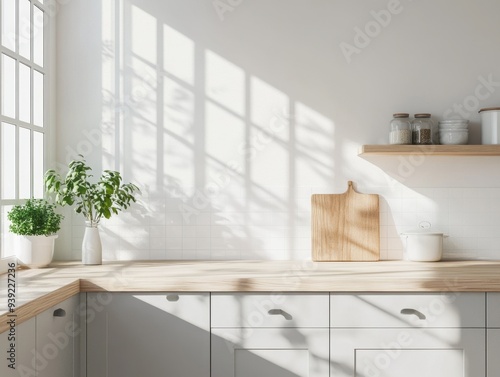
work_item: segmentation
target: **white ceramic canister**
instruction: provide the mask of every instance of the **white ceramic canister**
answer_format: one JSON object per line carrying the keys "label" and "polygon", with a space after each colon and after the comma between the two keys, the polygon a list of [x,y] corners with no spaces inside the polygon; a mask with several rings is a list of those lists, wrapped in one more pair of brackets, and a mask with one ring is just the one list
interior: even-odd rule
{"label": "white ceramic canister", "polygon": [[500,144],[500,107],[494,107],[492,108],[484,108],[479,111],[481,115],[482,144],[488,145],[495,144]]}
{"label": "white ceramic canister", "polygon": [[417,231],[412,231],[401,233],[401,235],[406,236],[406,250],[407,258],[412,261],[427,262],[438,261],[442,259],[443,241],[443,237],[445,237],[444,233],[424,231],[415,230]]}

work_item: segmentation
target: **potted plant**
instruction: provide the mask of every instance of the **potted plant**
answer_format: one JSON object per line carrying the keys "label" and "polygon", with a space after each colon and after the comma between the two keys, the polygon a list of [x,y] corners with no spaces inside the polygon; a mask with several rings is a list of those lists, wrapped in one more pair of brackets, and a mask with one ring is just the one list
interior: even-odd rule
{"label": "potted plant", "polygon": [[17,257],[21,264],[25,265],[31,268],[45,267],[52,261],[54,249],[54,243],[57,236],[63,216],[55,212],[55,205],[50,203],[43,199],[28,199],[24,205],[16,205],[9,211],[7,216],[11,223],[9,228],[11,232],[18,235],[18,242]]}
{"label": "potted plant", "polygon": [[98,228],[99,223],[102,218],[108,219],[113,215],[129,207],[135,201],[134,192],[140,192],[138,187],[132,183],[122,184],[122,177],[118,171],[105,170],[96,182],[90,182],[92,169],[87,164],[84,158],[80,155],[81,159],[70,162],[68,171],[64,179],[52,169],[47,171],[45,175],[45,185],[48,193],[55,193],[55,201],[60,205],[75,205],[75,212],[84,214],[86,227],[82,247],[82,260],[84,264],[93,265],[102,264],[102,248]]}

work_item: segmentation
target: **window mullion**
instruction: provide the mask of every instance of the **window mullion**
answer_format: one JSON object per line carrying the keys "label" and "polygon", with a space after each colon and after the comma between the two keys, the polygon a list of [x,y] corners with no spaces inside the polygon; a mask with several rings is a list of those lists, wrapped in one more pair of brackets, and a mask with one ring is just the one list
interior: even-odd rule
{"label": "window mullion", "polygon": [[30,181],[30,188],[29,186],[30,192],[30,198],[34,197],[34,186],[35,182],[34,178],[34,144],[34,134],[32,130],[30,130]]}
{"label": "window mullion", "polygon": [[19,83],[20,79],[20,71],[19,62],[16,58],[15,74],[16,78],[15,88],[16,94],[15,93],[16,98],[15,105],[15,123],[14,121],[15,129],[15,155],[14,153],[15,159],[15,199],[19,199],[19,177],[20,179],[19,168],[20,164],[19,163],[20,143],[19,130],[19,111],[20,105],[19,107],[20,97],[20,87]]}
{"label": "window mullion", "polygon": [[[0,153],[0,180],[3,176],[3,166],[4,162],[2,157],[2,153]],[[4,119],[3,115],[0,120],[0,146],[2,146],[2,136],[3,126],[2,124],[4,120]],[[2,186],[4,184],[3,179],[1,183],[0,181],[0,205],[1,205],[3,197],[2,196],[3,193]],[[2,90],[0,90],[0,117],[2,114],[2,110],[1,112],[3,97]],[[1,78],[1,73],[3,70],[3,60],[0,54],[0,76]],[[1,232],[3,228],[1,228],[2,224],[1,223],[1,218],[0,220],[0,232]],[[0,21],[2,16],[1,11],[1,5],[0,8]],[[0,259],[2,256],[2,252],[0,249]],[[2,37],[0,34],[0,44],[1,44],[1,37]],[[0,210],[0,218],[1,216],[1,208]],[[1,35],[1,30],[0,28],[0,33]]]}
{"label": "window mullion", "polygon": [[[49,46],[48,42],[51,34],[50,31],[51,29],[50,20],[43,23],[43,68],[38,71],[43,74],[43,140],[43,158],[42,171],[44,171],[47,165],[48,155],[48,151],[46,147],[47,144],[50,139],[53,128],[49,126],[52,116],[50,107],[52,104],[50,100],[51,92],[52,88],[49,81],[50,71],[49,62],[50,56],[48,46]],[[47,16],[46,9],[41,7],[44,17]],[[45,197],[44,187],[42,191]],[[35,184],[33,180],[33,185]]]}
{"label": "window mullion", "polygon": [[[32,65],[30,68],[30,121],[30,160],[30,179],[31,177],[30,186],[30,197],[34,197],[34,187],[35,183],[34,170],[34,131],[32,127],[34,126],[34,69]],[[30,36],[30,48],[31,57],[33,57],[34,50],[32,40]],[[31,4],[31,18],[33,21],[33,4]],[[34,24],[34,22],[31,23]]]}
{"label": "window mullion", "polygon": [[29,129],[43,133],[44,132],[44,128],[39,126],[36,126],[26,122],[17,120],[6,116],[0,115],[0,121],[21,126],[21,127]]}
{"label": "window mullion", "polygon": [[15,159],[15,199],[19,201],[19,180],[20,176],[19,171],[19,158],[20,146],[19,127],[17,124],[15,127],[15,155],[14,153]]}
{"label": "window mullion", "polygon": [[[0,206],[2,205],[3,201],[3,186],[5,183],[2,178],[3,176],[3,164],[5,163],[3,160],[1,150],[0,153],[0,180],[1,178],[0,187]],[[3,119],[0,123],[0,146],[3,146],[2,142],[3,124]],[[3,228],[1,228],[1,218],[0,220],[0,232],[1,232]],[[0,61],[0,69],[2,68],[1,63],[1,58]],[[2,255],[1,250],[0,251],[0,260]],[[0,218],[1,216],[1,208],[0,210]],[[1,102],[1,97],[0,100]]]}
{"label": "window mullion", "polygon": [[16,55],[19,55],[19,39],[20,31],[19,12],[20,6],[19,1],[16,1],[15,4],[15,21],[16,19],[15,39],[14,46]]}
{"label": "window mullion", "polygon": [[30,37],[29,35],[30,41],[30,54],[31,66],[35,65],[34,64],[34,40],[33,42],[34,34],[34,30],[33,30],[35,22],[34,19],[34,9],[33,0],[31,0],[30,3]]}
{"label": "window mullion", "polygon": [[45,74],[47,72],[46,71],[45,67],[42,67],[30,60],[18,54],[13,52],[13,51],[2,46],[0,46],[0,51],[1,53],[19,61],[20,62],[26,65],[35,69],[41,73]]}
{"label": "window mullion", "polygon": [[18,200],[19,198],[19,152],[20,148],[19,141],[19,113],[20,87],[19,83],[20,75],[19,73],[20,69],[19,65],[20,49],[20,37],[19,39],[20,31],[20,2],[16,0],[15,11],[16,26],[15,41],[15,56],[14,58],[16,63],[15,68],[15,123],[14,121],[15,129],[15,139],[14,143],[15,149],[14,155],[15,161],[15,167],[14,198]]}
{"label": "window mullion", "polygon": [[46,10],[46,5],[41,3],[40,1],[36,0],[31,0],[32,3],[37,6],[42,10],[45,12],[46,12],[47,8]]}

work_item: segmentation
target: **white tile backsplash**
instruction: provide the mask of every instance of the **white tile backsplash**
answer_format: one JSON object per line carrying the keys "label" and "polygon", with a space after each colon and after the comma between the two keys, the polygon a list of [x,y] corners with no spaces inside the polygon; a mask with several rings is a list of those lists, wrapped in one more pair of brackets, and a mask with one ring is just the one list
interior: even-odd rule
{"label": "white tile backsplash", "polygon": [[[290,195],[301,198],[286,205],[281,204],[274,206],[268,203],[268,211],[221,211],[209,204],[208,211],[191,213],[187,216],[182,212],[174,212],[173,207],[182,208],[183,199],[168,197],[143,198],[142,204],[134,209],[134,215],[124,215],[125,219],[102,221],[101,230],[104,260],[159,259],[266,259],[270,260],[291,259],[310,259],[311,247],[310,194],[315,192],[314,188],[301,187],[290,191]],[[403,186],[395,186],[390,190],[386,187],[364,188],[364,192],[371,193],[383,192],[380,197],[380,237],[381,259],[403,259],[406,240],[400,235],[403,231],[418,228],[420,222],[429,222],[434,230],[442,231],[448,235],[444,242],[444,259],[500,259],[500,188],[410,188]],[[75,219],[75,225],[70,227],[72,256],[79,257],[84,228],[81,221]],[[273,188],[270,192],[279,192],[285,197],[289,196],[286,191]],[[242,201],[260,200],[252,195]],[[324,189],[323,192],[342,192],[342,188],[337,191]],[[257,208],[254,204],[248,208]],[[162,219],[156,222],[156,216]],[[143,218],[143,222],[137,220]]]}
{"label": "white tile backsplash", "polygon": [[[163,250],[163,252],[166,248],[166,239],[164,238],[150,238],[150,245],[151,251],[155,251],[155,252]],[[155,253],[155,255],[159,255],[161,253]]]}
{"label": "white tile backsplash", "polygon": [[[500,211],[498,211],[499,189],[485,188],[422,188],[414,190],[414,197],[418,199],[414,207],[410,205],[400,208],[396,196],[387,201],[389,219],[383,219],[381,224],[387,224],[388,250],[392,252],[404,248],[404,242],[400,244],[395,236],[403,230],[418,227],[419,223],[426,221],[432,224],[432,229],[441,231],[450,236],[444,239],[444,258],[451,259],[488,259],[493,258],[498,259],[500,255],[496,255],[490,251],[496,249],[494,236],[500,228]],[[384,250],[385,246],[382,242],[380,249]],[[409,200],[413,199],[411,195],[406,194]],[[394,210],[391,204],[395,206],[399,211]],[[388,254],[388,258],[392,259],[393,255]],[[408,199],[403,198],[403,203]]]}
{"label": "white tile backsplash", "polygon": [[183,238],[182,241],[182,247],[183,251],[191,250],[195,250],[196,248],[196,238]]}

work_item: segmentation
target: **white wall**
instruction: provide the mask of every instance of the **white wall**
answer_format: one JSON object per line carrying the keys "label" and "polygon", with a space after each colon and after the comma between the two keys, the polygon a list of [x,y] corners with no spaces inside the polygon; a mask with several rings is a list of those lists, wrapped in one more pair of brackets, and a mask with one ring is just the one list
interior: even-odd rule
{"label": "white wall", "polygon": [[[58,13],[58,162],[65,164],[78,153],[83,153],[98,172],[102,168],[120,169],[126,180],[139,184],[143,191],[138,207],[102,224],[105,259],[310,259],[310,194],[344,192],[347,180],[354,180],[359,191],[382,194],[381,245],[383,259],[402,258],[403,242],[398,233],[425,221],[450,234],[445,245],[447,258],[497,258],[500,245],[500,175],[497,158],[380,157],[366,160],[356,155],[360,144],[385,144],[388,140],[388,124],[394,112],[431,112],[436,120],[461,114],[471,120],[471,143],[480,142],[478,108],[500,104],[500,50],[496,47],[500,33],[499,1],[431,0],[254,0],[250,1],[174,0],[71,0]],[[83,233],[82,218],[69,216],[57,245],[57,258],[78,258]],[[360,29],[373,36],[361,36]]]}

